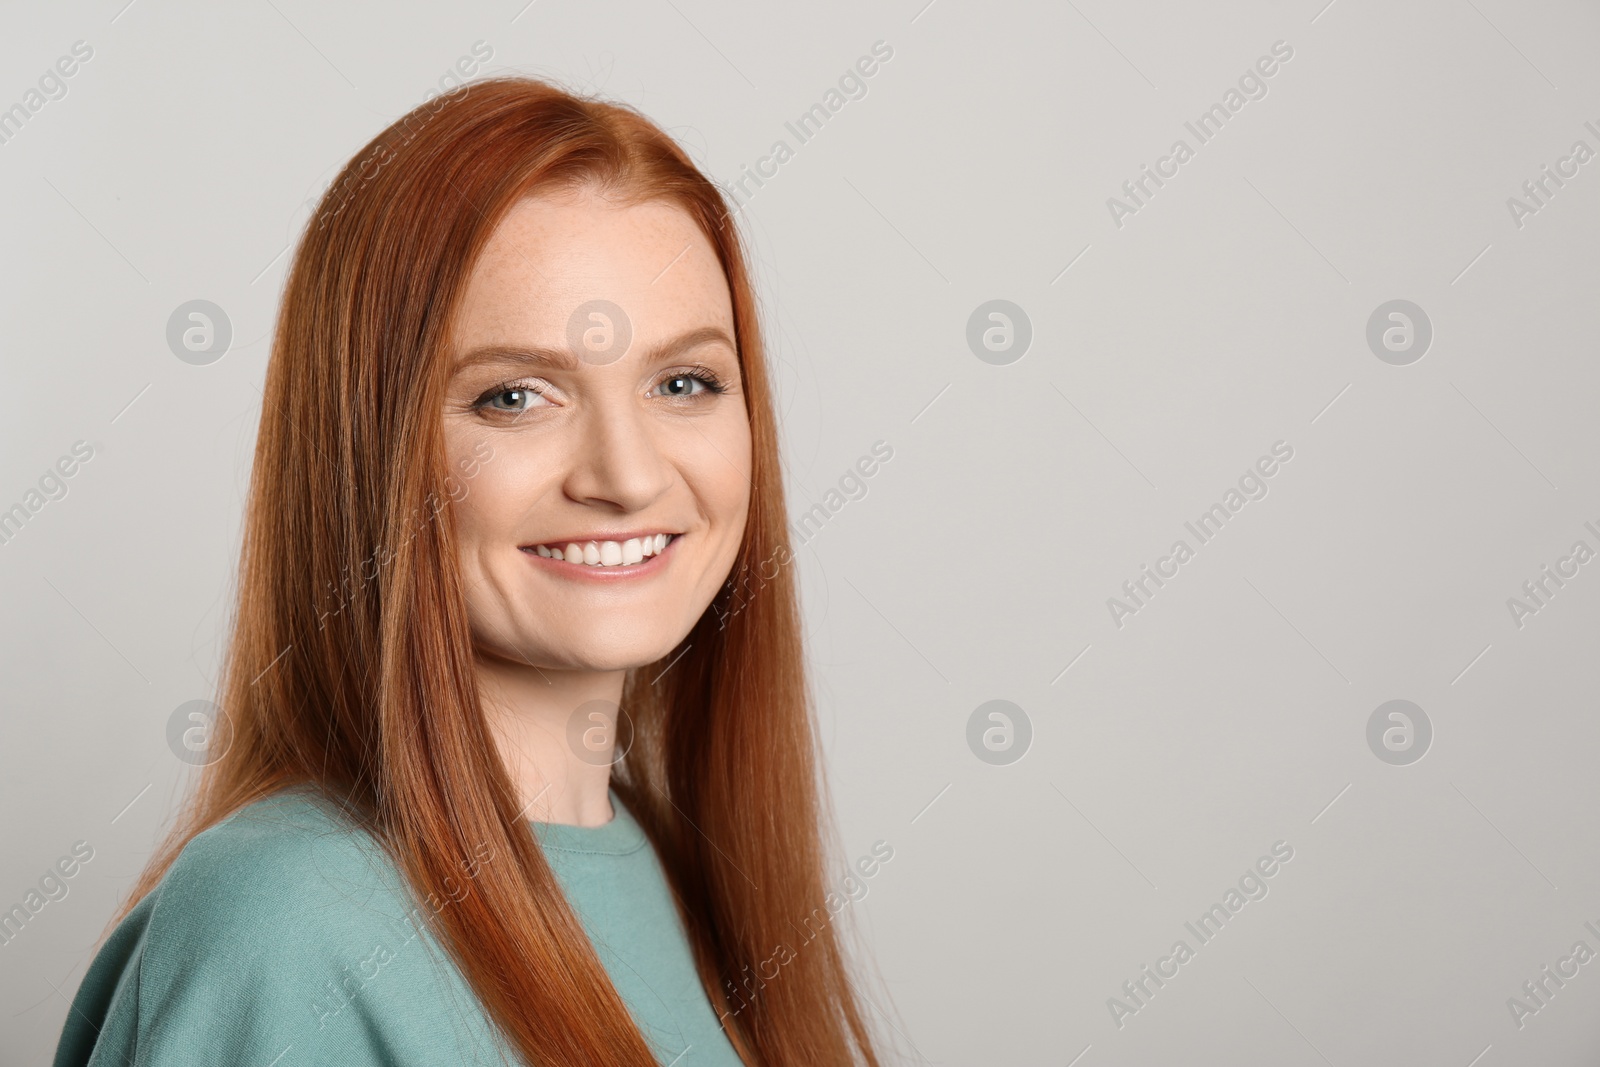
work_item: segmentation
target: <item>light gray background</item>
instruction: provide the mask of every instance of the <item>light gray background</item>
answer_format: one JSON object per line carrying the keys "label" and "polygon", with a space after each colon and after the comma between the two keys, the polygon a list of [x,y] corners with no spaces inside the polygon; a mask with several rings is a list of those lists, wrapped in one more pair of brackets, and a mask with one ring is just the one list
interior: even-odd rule
{"label": "light gray background", "polygon": [[[852,913],[881,970],[898,1062],[944,1064],[1563,1065],[1600,1057],[1600,961],[1589,964],[1519,1030],[1505,1002],[1600,923],[1596,687],[1600,562],[1592,562],[1519,629],[1506,601],[1600,523],[1595,354],[1600,159],[1517,227],[1506,201],[1580,139],[1600,151],[1595,6],[1494,0],[1178,3],[750,5],[693,0],[600,4],[513,0],[425,8],[258,0],[235,5],[37,5],[0,38],[0,107],[10,107],[79,39],[95,54],[0,152],[5,218],[0,508],[11,506],[80,438],[97,454],[0,554],[5,743],[0,749],[0,907],[9,908],[80,838],[96,856],[0,955],[0,1048],[7,1064],[46,1062],[95,939],[180,799],[186,775],[164,740],[173,708],[211,694],[273,318],[292,242],[340,165],[482,41],[494,49],[487,70],[541,73],[639,105],[724,183],[784,138],[797,150],[745,210],[781,392],[793,514],[816,504],[878,439],[895,454],[800,554],[808,631],[845,859],[884,838],[896,851]],[[1280,439],[1295,454],[1225,529],[1119,629],[1105,604]],[[1294,58],[1134,216],[1115,226],[1105,202],[1160,155],[1278,39]],[[1106,1002],[1157,958],[1277,840],[1295,857],[1121,1029]],[[180,362],[163,338],[172,309],[195,297],[216,301],[232,319],[234,348],[209,367]],[[1425,708],[1435,737],[1420,762],[1393,767],[1367,747],[1368,716],[1395,697]],[[1367,348],[1368,315],[1398,297],[1425,309],[1435,337],[1421,361],[1393,367]],[[995,367],[967,348],[967,317],[991,298],[1021,305],[1035,334],[1022,360]],[[968,750],[967,718],[989,699],[1015,701],[1034,729],[1025,759],[995,767]],[[895,54],[809,144],[784,130],[880,39]]]}

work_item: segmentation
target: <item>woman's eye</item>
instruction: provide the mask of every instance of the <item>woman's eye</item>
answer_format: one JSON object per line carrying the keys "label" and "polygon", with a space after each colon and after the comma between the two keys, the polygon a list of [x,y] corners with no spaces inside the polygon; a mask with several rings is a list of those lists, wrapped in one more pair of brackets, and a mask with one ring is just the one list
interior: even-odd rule
{"label": "woman's eye", "polygon": [[540,402],[540,394],[534,390],[520,387],[511,387],[487,395],[479,402],[480,406],[497,411],[515,413],[526,411]]}
{"label": "woman's eye", "polygon": [[[685,397],[692,396],[704,391],[721,392],[716,383],[703,376],[694,374],[677,374],[664,379],[658,388],[666,391],[666,395],[677,397]],[[694,390],[696,385],[701,386],[700,390]]]}

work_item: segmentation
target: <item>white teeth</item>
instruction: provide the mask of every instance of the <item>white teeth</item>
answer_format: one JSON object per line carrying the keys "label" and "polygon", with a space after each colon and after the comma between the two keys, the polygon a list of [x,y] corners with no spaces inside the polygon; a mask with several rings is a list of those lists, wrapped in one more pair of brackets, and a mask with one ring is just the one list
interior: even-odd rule
{"label": "white teeth", "polygon": [[533,549],[539,556],[592,566],[624,566],[638,563],[647,557],[659,554],[672,539],[673,535],[657,534],[639,538],[631,538],[623,542],[611,541],[592,541],[581,544],[575,542],[560,546],[536,545]]}

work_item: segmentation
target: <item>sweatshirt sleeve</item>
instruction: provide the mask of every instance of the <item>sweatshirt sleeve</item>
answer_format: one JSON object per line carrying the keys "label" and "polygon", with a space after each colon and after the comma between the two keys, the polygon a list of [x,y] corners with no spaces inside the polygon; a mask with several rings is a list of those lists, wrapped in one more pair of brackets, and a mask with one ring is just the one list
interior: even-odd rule
{"label": "sweatshirt sleeve", "polygon": [[387,858],[363,832],[282,810],[237,815],[192,840],[157,887],[119,927],[85,977],[55,1067],[190,1067],[198,1062],[259,1067],[386,1067],[499,1062],[475,1001],[429,935]]}

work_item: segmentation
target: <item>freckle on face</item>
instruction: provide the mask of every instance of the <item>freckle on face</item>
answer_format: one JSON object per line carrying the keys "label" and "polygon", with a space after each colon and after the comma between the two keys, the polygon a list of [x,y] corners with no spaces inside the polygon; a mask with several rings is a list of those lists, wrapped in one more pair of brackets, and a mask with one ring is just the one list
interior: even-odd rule
{"label": "freckle on face", "polygon": [[[572,311],[593,300],[609,300],[626,314],[633,338],[621,356],[603,364],[579,360],[566,369],[515,363],[475,366],[452,377],[442,418],[449,461],[488,453],[455,509],[461,570],[474,637],[481,655],[543,667],[612,670],[652,663],[676,649],[719,590],[737,556],[750,501],[751,440],[738,357],[729,345],[711,342],[658,360],[653,350],[691,331],[712,327],[736,338],[729,288],[712,245],[684,211],[661,201],[624,205],[588,193],[522,200],[500,222],[468,277],[451,359],[490,346],[566,350]],[[530,558],[524,547],[592,532],[657,530],[681,534],[648,576],[617,581],[578,581],[553,570],[566,564]],[[544,394],[512,396],[520,411],[474,409],[474,401],[506,384]],[[683,379],[699,363],[728,385],[721,396]]]}

